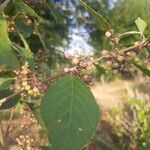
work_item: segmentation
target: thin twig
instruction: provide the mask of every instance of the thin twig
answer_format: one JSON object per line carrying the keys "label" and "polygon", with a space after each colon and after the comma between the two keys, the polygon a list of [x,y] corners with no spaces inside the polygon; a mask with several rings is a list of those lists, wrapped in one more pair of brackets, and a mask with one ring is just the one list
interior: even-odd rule
{"label": "thin twig", "polygon": [[119,51],[119,52],[123,53],[121,52],[125,53],[129,52],[133,50],[142,49],[142,48],[148,46],[146,45],[150,44],[150,40],[148,39],[146,39],[140,43],[136,45],[131,46],[123,49]]}
{"label": "thin twig", "polygon": [[15,111],[14,107],[11,111],[9,119],[7,129],[6,127],[6,131],[4,137],[5,143],[6,143],[8,135],[9,135],[10,131],[10,129],[12,121],[14,114],[14,109]]}
{"label": "thin twig", "polygon": [[10,0],[5,0],[0,6],[0,11],[2,11],[6,8],[10,1],[11,3],[11,0]]}
{"label": "thin twig", "polygon": [[44,81],[41,83],[44,83],[42,84],[47,83],[58,78],[66,75],[66,73],[64,72],[60,74],[53,77],[48,78]]}

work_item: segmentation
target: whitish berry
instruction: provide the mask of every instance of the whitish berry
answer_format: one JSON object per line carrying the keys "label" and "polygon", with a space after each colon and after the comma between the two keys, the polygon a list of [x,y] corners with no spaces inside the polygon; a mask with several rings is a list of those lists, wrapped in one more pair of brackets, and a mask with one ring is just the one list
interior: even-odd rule
{"label": "whitish berry", "polygon": [[69,69],[68,68],[64,68],[64,72],[67,72],[65,73],[69,72]]}
{"label": "whitish berry", "polygon": [[117,69],[113,69],[112,73],[113,71],[113,74],[117,75],[115,74],[118,74],[118,70]]}
{"label": "whitish berry", "polygon": [[109,38],[112,34],[111,33],[110,31],[106,31],[105,34],[105,36]]}
{"label": "whitish berry", "polygon": [[106,64],[108,67],[112,66],[112,61],[108,60],[107,62],[106,60]]}
{"label": "whitish berry", "polygon": [[113,66],[114,68],[118,68],[119,67],[119,63],[115,62],[114,61]]}
{"label": "whitish berry", "polygon": [[77,64],[79,63],[79,59],[75,57],[75,58],[72,59],[72,63],[76,65]]}

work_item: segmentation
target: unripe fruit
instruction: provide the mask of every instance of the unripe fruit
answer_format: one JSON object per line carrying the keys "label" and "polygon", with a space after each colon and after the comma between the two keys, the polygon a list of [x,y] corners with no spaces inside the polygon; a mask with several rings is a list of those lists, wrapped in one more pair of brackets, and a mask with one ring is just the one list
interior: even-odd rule
{"label": "unripe fruit", "polygon": [[110,53],[106,50],[104,50],[101,52],[102,56],[105,56],[109,54]]}
{"label": "unripe fruit", "polygon": [[106,31],[105,34],[105,36],[109,38],[112,34],[111,33],[110,31]]}
{"label": "unripe fruit", "polygon": [[28,85],[29,84],[25,81],[23,82],[22,83],[23,88],[24,87]]}
{"label": "unripe fruit", "polygon": [[31,86],[29,85],[27,85],[23,88],[28,91],[29,90],[31,89]]}
{"label": "unripe fruit", "polygon": [[33,94],[33,90],[28,90],[28,94],[32,95]]}
{"label": "unripe fruit", "polygon": [[106,60],[106,64],[108,67],[112,66],[112,61],[108,60],[107,62]]}
{"label": "unripe fruit", "polygon": [[114,73],[112,74],[116,74],[114,75],[118,74],[118,70],[116,69],[115,68],[112,72]]}
{"label": "unripe fruit", "polygon": [[76,65],[77,64],[79,63],[79,59],[77,58],[73,58],[72,61],[72,63]]}
{"label": "unripe fruit", "polygon": [[39,91],[40,90],[36,87],[34,87],[33,90],[33,92],[38,93]]}
{"label": "unripe fruit", "polygon": [[64,72],[67,72],[65,73],[69,72],[69,69],[68,68],[64,68]]}
{"label": "unripe fruit", "polygon": [[124,60],[124,57],[122,56],[118,56],[117,58],[117,62],[118,61],[120,62]]}
{"label": "unripe fruit", "polygon": [[119,66],[119,63],[115,62],[114,64],[113,62],[113,67],[116,68],[120,67]]}

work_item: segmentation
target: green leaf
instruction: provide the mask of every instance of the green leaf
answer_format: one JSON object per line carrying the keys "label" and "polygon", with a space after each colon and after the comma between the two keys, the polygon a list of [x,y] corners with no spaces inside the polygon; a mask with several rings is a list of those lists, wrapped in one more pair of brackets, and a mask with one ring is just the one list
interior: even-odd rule
{"label": "green leaf", "polygon": [[40,146],[40,149],[43,150],[51,150],[49,146]]}
{"label": "green leaf", "polygon": [[14,43],[11,43],[11,46],[16,50],[18,54],[26,60],[33,69],[35,65],[35,63],[32,51],[29,49],[28,48],[27,44],[26,46],[25,44],[26,48],[20,46]]}
{"label": "green leaf", "polygon": [[50,87],[43,97],[41,101],[40,112],[43,120],[47,129],[48,135],[51,145],[51,149],[54,150],[78,150],[84,146],[90,139],[95,131],[98,123],[99,121],[99,109],[92,94],[86,84],[78,78],[73,75],[68,75],[55,82],[55,84]]}
{"label": "green leaf", "polygon": [[146,27],[147,27],[147,23],[139,17],[135,22],[138,28],[139,32],[143,33]]}
{"label": "green leaf", "polygon": [[31,33],[32,35],[33,30],[32,26],[27,26],[23,21],[23,16],[18,16],[16,19],[15,23],[16,23],[17,30],[19,30],[19,31],[22,35],[26,37],[30,37]]}
{"label": "green leaf", "polygon": [[7,28],[7,23],[5,18],[2,12],[0,12],[0,32],[1,30],[0,39],[0,44],[1,42],[0,47],[0,65],[7,65],[5,66],[16,68],[18,65],[17,57],[15,55],[13,51],[13,50],[9,44],[10,42],[8,37]]}
{"label": "green leaf", "polygon": [[42,18],[34,11],[35,10],[30,7],[30,6],[23,2],[23,0],[15,0],[14,3],[14,7],[16,11],[25,15],[29,15],[34,17],[38,19],[39,22],[43,22],[43,18]]}
{"label": "green leaf", "polygon": [[4,89],[0,91],[0,100],[14,93],[8,89]]}
{"label": "green leaf", "polygon": [[150,77],[150,70],[147,69],[140,65],[135,62],[132,61],[132,64],[136,67],[146,75]]}
{"label": "green leaf", "polygon": [[14,79],[15,78],[0,78],[0,90],[4,89],[8,89],[11,84],[13,83]]}
{"label": "green leaf", "polygon": [[32,112],[33,112],[34,116],[39,124],[40,124],[43,129],[46,129],[45,125],[41,117],[39,108],[36,107],[35,104],[27,102],[26,103],[29,107]]}
{"label": "green leaf", "polygon": [[109,31],[111,28],[110,24],[108,23],[104,17],[99,14],[84,2],[82,0],[81,3],[92,15],[95,19],[99,26],[103,28],[105,31]]}
{"label": "green leaf", "polygon": [[99,78],[102,74],[105,74],[105,69],[99,65],[95,64],[94,65],[96,68],[99,74]]}
{"label": "green leaf", "polygon": [[10,109],[11,108],[15,106],[19,101],[20,100],[20,96],[16,96],[6,101],[0,106],[0,110]]}

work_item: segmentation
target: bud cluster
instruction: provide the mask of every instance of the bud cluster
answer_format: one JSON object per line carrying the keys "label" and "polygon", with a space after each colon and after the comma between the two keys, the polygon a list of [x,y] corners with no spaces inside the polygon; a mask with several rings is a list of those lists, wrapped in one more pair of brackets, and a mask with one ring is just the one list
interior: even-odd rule
{"label": "bud cluster", "polygon": [[[31,70],[24,66],[21,69],[15,70],[16,78],[15,84],[13,85],[11,89],[15,92],[19,92],[24,90],[27,91],[27,94],[32,96],[35,97],[39,96],[42,93],[46,90],[47,90],[47,86],[46,84],[42,84],[38,79],[35,73],[31,71]],[[27,95],[23,93],[25,97]]]}
{"label": "bud cluster", "polygon": [[87,54],[86,54],[83,52],[76,52],[72,54],[70,54],[66,53],[65,56],[65,58],[69,59],[71,64],[71,67],[68,67],[64,68],[64,72],[68,73],[72,73],[76,75],[80,78],[87,84],[91,84],[93,80],[92,76],[88,73],[85,71],[92,69],[93,65],[93,63],[94,57],[93,59],[94,54],[95,53],[91,52]]}

